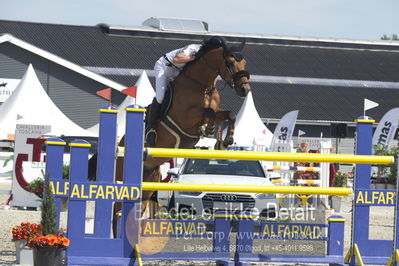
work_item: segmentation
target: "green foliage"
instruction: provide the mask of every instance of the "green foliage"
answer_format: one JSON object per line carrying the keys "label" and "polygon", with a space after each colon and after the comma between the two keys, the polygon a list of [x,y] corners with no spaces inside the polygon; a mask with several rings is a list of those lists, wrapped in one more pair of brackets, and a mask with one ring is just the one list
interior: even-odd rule
{"label": "green foliage", "polygon": [[388,156],[393,156],[395,159],[395,163],[388,165],[378,165],[378,178],[386,178],[388,182],[388,183],[392,184],[396,183],[397,175],[397,171],[398,171],[396,162],[398,158],[398,154],[399,148],[398,146],[392,146],[390,149],[388,146],[380,144],[381,145],[374,145],[373,150],[374,148],[374,153],[375,155]]}
{"label": "green foliage", "polygon": [[[12,164],[14,157],[14,155],[9,156],[6,160],[4,160],[2,167],[6,167],[7,165]],[[3,173],[7,174],[12,174],[13,172],[13,170],[11,170]]]}
{"label": "green foliage", "polygon": [[14,157],[14,155],[9,156],[5,161],[4,159],[3,166],[4,167],[5,167],[10,163],[13,161]]}
{"label": "green foliage", "polygon": [[44,179],[41,177],[39,177],[30,182],[28,186],[26,187],[30,188],[30,189],[35,191],[40,189],[43,188],[44,184]]}
{"label": "green foliage", "polygon": [[41,170],[42,176],[43,177],[39,177],[30,182],[27,186],[28,190],[29,188],[31,192],[35,194],[40,198],[42,199],[43,198],[44,184],[44,177],[45,175],[43,169]]}
{"label": "green foliage", "polygon": [[381,38],[381,40],[395,40],[395,41],[399,40],[398,35],[396,34],[392,34],[392,35],[391,37],[386,35],[385,33]]}
{"label": "green foliage", "polygon": [[54,196],[50,187],[49,177],[47,174],[45,177],[45,183],[44,196],[42,201],[41,212],[41,223],[43,227],[42,228],[43,235],[57,235],[58,233],[56,219],[56,213]]}
{"label": "green foliage", "polygon": [[35,193],[38,197],[42,199],[43,197],[44,185],[44,181],[43,177],[39,177],[35,179],[28,184],[27,187],[28,188],[30,189],[32,193]]}
{"label": "green foliage", "polygon": [[70,168],[69,170],[69,165],[65,164],[63,166],[63,179],[69,179],[69,172]]}
{"label": "green foliage", "polygon": [[341,171],[337,171],[334,179],[334,183],[333,186],[336,187],[347,187],[348,179],[349,178],[351,177],[351,174],[342,172]]}

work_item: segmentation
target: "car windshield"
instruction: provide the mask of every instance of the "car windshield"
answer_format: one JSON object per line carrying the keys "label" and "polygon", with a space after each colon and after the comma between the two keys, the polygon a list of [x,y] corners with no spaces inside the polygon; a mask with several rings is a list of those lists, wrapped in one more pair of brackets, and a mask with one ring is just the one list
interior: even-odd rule
{"label": "car windshield", "polygon": [[240,175],[244,176],[265,177],[265,174],[259,161],[226,160],[205,159],[189,159],[186,161],[182,174],[200,174],[223,175]]}

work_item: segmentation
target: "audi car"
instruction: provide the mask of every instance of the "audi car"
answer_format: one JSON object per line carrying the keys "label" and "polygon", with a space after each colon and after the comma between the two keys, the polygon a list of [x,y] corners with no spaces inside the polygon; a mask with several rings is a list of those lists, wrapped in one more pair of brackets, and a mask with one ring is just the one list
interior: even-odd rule
{"label": "audi car", "polygon": [[[173,168],[167,172],[173,176],[173,182],[179,183],[210,184],[247,185],[253,185],[257,186],[266,185],[272,185],[263,168],[259,161],[230,160],[210,159],[186,159],[181,168]],[[243,211],[248,211],[255,215],[269,217],[275,217],[278,205],[277,203],[276,194],[258,193],[241,193],[197,192],[180,191],[174,193],[170,201],[169,207],[175,211],[181,212],[188,212],[194,215],[202,216],[213,213],[217,210],[222,210],[237,213]]]}

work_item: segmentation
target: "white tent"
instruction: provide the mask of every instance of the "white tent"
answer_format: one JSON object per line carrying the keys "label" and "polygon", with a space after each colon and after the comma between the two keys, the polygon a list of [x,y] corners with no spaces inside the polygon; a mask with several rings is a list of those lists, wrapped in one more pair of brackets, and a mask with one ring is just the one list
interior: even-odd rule
{"label": "white tent", "polygon": [[9,134],[15,134],[16,123],[44,125],[51,125],[51,131],[47,134],[58,136],[64,135],[69,136],[93,136],[93,134],[82,128],[67,117],[53,102],[43,88],[31,64],[29,66],[23,77],[11,96],[0,107],[0,139],[7,139]]}
{"label": "white tent", "polygon": [[[273,136],[273,135],[269,129],[265,126],[260,117],[255,107],[253,100],[252,94],[253,93],[249,92],[242,105],[239,112],[238,112],[235,124],[234,141],[234,145],[239,146],[247,146],[252,147],[254,144],[266,146],[269,149]],[[216,139],[207,138],[203,138],[198,142],[196,146],[201,147],[213,147],[216,142]],[[227,130],[225,130],[223,135],[225,136]]]}
{"label": "white tent", "polygon": [[145,107],[151,104],[153,99],[155,96],[155,91],[150,82],[146,73],[146,71],[143,71],[140,77],[137,81],[135,85],[136,86],[137,86],[136,100],[136,104]]}
{"label": "white tent", "polygon": [[253,146],[255,143],[259,145],[263,145],[269,148],[273,137],[272,132],[265,126],[260,117],[255,107],[253,99],[252,92],[249,92],[237,116],[235,126],[235,130],[234,137],[235,145],[242,146]]}
{"label": "white tent", "polygon": [[[136,104],[140,106],[145,107],[149,105],[152,101],[155,95],[154,89],[151,84],[145,71],[143,71],[141,75],[137,81],[135,85],[137,88],[136,95],[136,99],[129,96],[127,96],[123,102],[119,105],[117,109],[119,112],[117,115],[117,136],[122,137],[125,133],[125,129],[126,113],[125,108],[130,105]],[[96,135],[100,134],[99,133],[99,125],[98,123],[93,126],[87,129],[87,130]]]}

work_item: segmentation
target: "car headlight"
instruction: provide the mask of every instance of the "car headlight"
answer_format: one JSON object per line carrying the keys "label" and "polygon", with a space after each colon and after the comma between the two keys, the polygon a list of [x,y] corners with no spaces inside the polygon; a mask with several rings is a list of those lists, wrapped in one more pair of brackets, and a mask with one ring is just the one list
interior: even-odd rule
{"label": "car headlight", "polygon": [[179,193],[180,195],[191,196],[199,196],[202,192],[186,191],[180,191]]}
{"label": "car headlight", "polygon": [[256,196],[256,198],[261,199],[267,199],[276,198],[276,194],[268,193],[258,193],[254,196]]}

